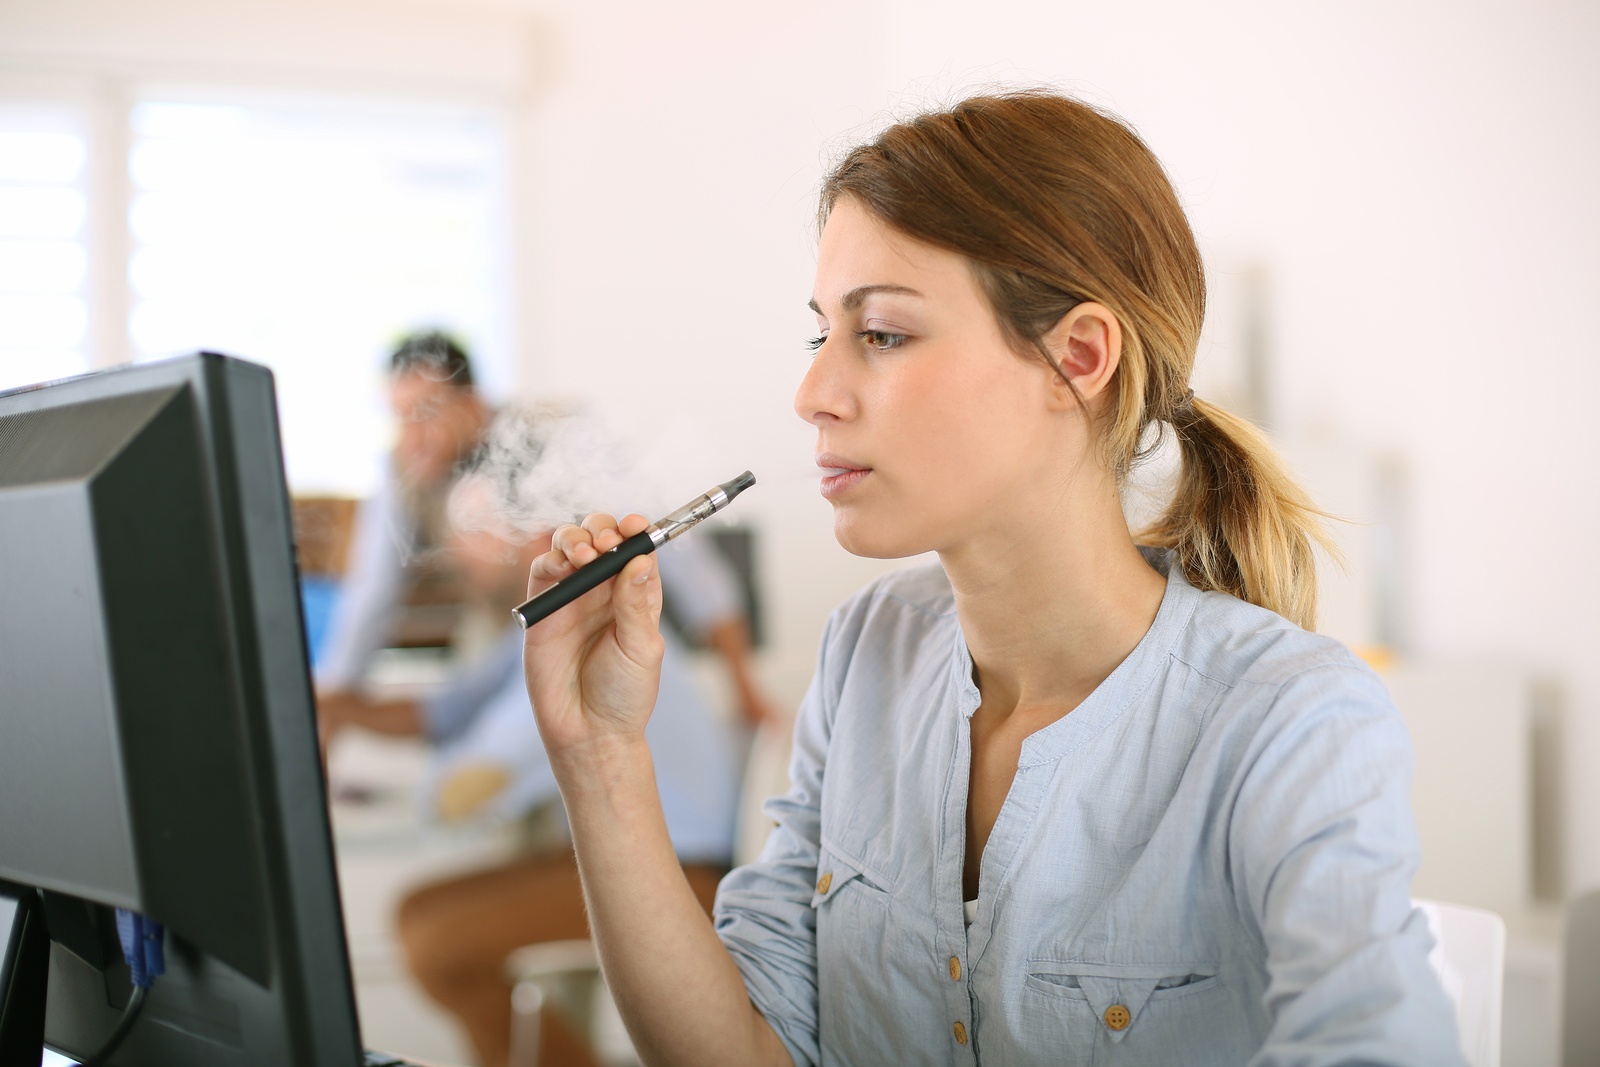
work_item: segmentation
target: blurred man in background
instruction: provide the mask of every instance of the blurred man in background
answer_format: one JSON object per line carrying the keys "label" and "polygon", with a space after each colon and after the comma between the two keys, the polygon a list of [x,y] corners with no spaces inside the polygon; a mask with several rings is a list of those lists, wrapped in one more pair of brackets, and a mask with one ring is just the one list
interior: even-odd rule
{"label": "blurred man in background", "polygon": [[428,331],[409,335],[398,344],[390,358],[389,399],[399,426],[395,447],[378,492],[360,508],[352,537],[349,560],[316,669],[317,686],[323,693],[358,689],[377,651],[393,643],[456,646],[471,597],[442,545],[447,533],[444,520],[445,499],[456,474],[478,448],[493,414],[476,389],[471,361],[462,347],[442,332]]}
{"label": "blurred man in background", "polygon": [[[554,777],[527,703],[521,668],[522,631],[510,619],[509,607],[523,600],[532,559],[548,549],[553,526],[605,502],[584,496],[606,481],[604,472],[588,466],[596,451],[578,419],[509,411],[478,433],[475,448],[451,472],[436,543],[453,573],[480,603],[499,605],[503,629],[484,654],[473,658],[428,700],[374,700],[353,689],[322,692],[318,707],[325,737],[352,725],[387,734],[425,737],[435,749],[424,787],[426,802],[441,820],[541,821],[546,831],[512,862],[415,889],[399,907],[399,935],[413,973],[426,992],[460,1021],[485,1066],[503,1066],[509,1053],[511,1014],[504,960],[523,944],[588,937],[581,892]],[[689,677],[685,646],[669,631],[662,685],[648,737],[656,758],[669,831],[689,882],[707,909],[732,854],[738,791],[739,747],[725,718],[715,713]],[[700,540],[687,538],[661,550],[662,587],[690,635],[715,646],[714,634],[745,634],[737,581]],[[554,1017],[541,1028],[545,1064],[589,1063],[582,1041]],[[735,640],[736,656],[723,655],[745,716],[770,714],[749,675],[744,640]]]}
{"label": "blurred man in background", "polygon": [[[459,555],[442,550],[451,533],[444,511],[448,497],[460,473],[480,458],[495,413],[477,390],[471,358],[459,343],[439,330],[411,333],[398,344],[390,358],[389,399],[399,426],[394,450],[379,491],[360,508],[351,541],[348,569],[342,581],[316,667],[316,686],[324,696],[359,690],[377,651],[391,645],[448,647],[471,658],[500,632],[510,606],[522,600],[487,600],[463,580]],[[751,671],[749,626],[739,609],[720,613],[713,620],[696,613],[694,597],[668,593],[672,621],[685,623],[691,639],[717,653],[727,667],[738,712],[753,726],[774,716]],[[726,566],[702,541],[684,546],[677,569],[686,572],[681,588],[733,588]],[[544,484],[571,479],[563,472],[545,473]],[[537,442],[526,438],[509,446],[531,447]]]}

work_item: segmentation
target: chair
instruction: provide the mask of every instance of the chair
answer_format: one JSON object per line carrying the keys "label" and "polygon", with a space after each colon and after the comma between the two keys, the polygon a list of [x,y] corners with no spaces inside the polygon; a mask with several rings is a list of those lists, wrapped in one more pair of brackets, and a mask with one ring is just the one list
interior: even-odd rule
{"label": "chair", "polygon": [[545,1008],[550,1007],[561,1012],[577,1033],[584,1035],[597,1060],[608,1067],[635,1067],[639,1061],[601,975],[594,943],[587,939],[542,942],[517,949],[507,957],[506,971],[513,983],[511,996],[513,1013],[509,1067],[539,1067],[539,1052]]}
{"label": "chair", "polygon": [[1428,960],[1455,1007],[1460,1045],[1471,1067],[1499,1067],[1501,1060],[1502,1007],[1506,937],[1504,921],[1494,912],[1436,901],[1418,900],[1413,903],[1425,914],[1436,943]]}
{"label": "chair", "polygon": [[1565,964],[1562,1037],[1563,1063],[1569,1067],[1600,1064],[1600,890],[1594,890],[1576,899],[1569,907],[1564,945]]}

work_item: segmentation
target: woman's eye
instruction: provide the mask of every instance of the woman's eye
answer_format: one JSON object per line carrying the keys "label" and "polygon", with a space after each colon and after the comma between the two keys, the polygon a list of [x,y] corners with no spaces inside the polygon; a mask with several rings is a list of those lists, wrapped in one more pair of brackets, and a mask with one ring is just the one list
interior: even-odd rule
{"label": "woman's eye", "polygon": [[858,331],[857,335],[870,347],[879,351],[889,351],[899,347],[907,340],[906,335],[902,335],[875,330]]}
{"label": "woman's eye", "polygon": [[820,349],[827,339],[826,333],[807,340],[806,345],[810,350],[814,352]]}

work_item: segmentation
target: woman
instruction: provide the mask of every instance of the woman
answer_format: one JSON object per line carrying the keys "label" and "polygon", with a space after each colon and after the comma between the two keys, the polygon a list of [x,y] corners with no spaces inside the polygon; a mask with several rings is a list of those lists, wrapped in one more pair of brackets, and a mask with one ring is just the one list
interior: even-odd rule
{"label": "woman", "polygon": [[[669,848],[642,733],[660,655],[658,578],[648,558],[526,636],[528,689],[567,804],[593,926],[615,995],[649,1063],[1062,1063],[1459,1063],[1450,1007],[1427,965],[1430,936],[1407,896],[1418,850],[1408,806],[1409,742],[1381,683],[1336,642],[1313,636],[1315,513],[1253,430],[1187,389],[1205,301],[1201,259],[1171,186],[1147,147],[1118,121],[1058,95],[1027,93],[974,99],[896,126],[848,155],[825,181],[814,301],[821,333],[794,407],[817,431],[817,459],[842,545],[874,558],[937,552],[940,566],[886,576],[833,615],[797,726],[792,791],[768,805],[777,826],[760,860],[723,880],[713,929],[700,914]],[[1176,435],[1184,461],[1174,501],[1136,547],[1118,493],[1154,423]],[[597,516],[562,531],[532,569],[529,589],[542,588],[645,524]]]}

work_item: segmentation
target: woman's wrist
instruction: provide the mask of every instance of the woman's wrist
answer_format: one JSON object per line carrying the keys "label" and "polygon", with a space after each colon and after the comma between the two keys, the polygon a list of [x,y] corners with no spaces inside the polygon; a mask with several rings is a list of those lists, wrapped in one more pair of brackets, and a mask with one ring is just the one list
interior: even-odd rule
{"label": "woman's wrist", "polygon": [[676,866],[658,790],[652,757],[643,737],[610,736],[581,746],[581,751],[568,753],[553,765],[581,868],[609,878],[638,867],[643,856],[657,851],[664,862]]}
{"label": "woman's wrist", "polygon": [[550,754],[551,765],[564,796],[571,793],[574,799],[597,794],[604,795],[614,792],[617,786],[636,782],[642,777],[653,779],[653,762],[644,733],[612,733],[606,732]]}

